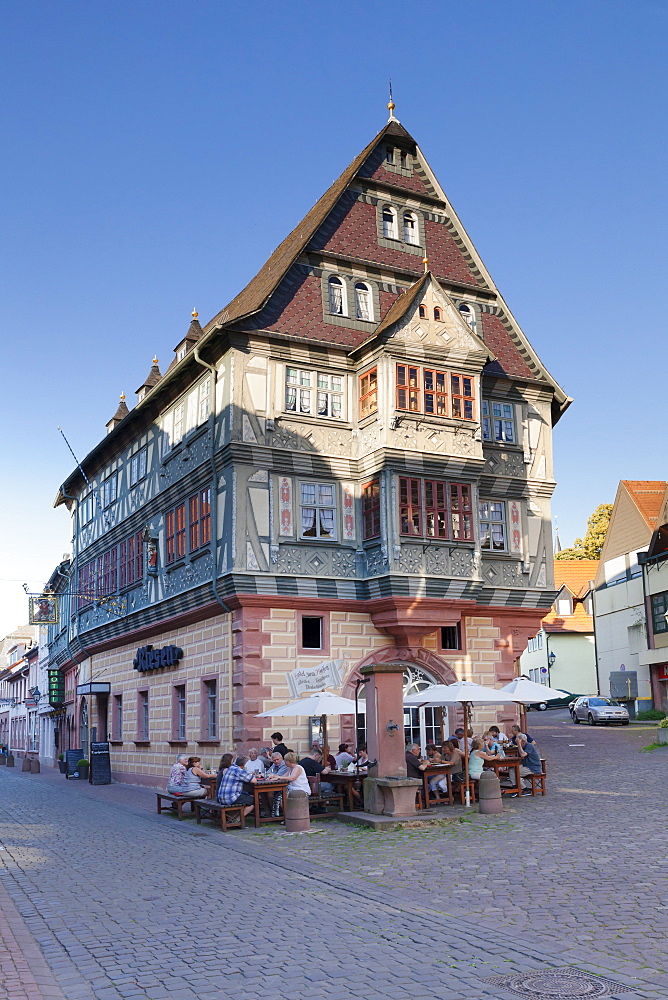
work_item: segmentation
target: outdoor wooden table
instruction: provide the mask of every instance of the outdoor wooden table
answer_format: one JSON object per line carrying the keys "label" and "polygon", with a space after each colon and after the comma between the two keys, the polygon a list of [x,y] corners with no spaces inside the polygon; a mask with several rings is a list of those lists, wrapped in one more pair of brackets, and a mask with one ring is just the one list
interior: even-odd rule
{"label": "outdoor wooden table", "polygon": [[[287,799],[287,788],[289,784],[288,780],[284,778],[271,778],[267,779],[261,779],[250,785],[253,790],[254,798],[255,822],[257,826],[263,823],[278,822],[283,822],[285,815]],[[282,791],[282,816],[271,816],[271,807],[273,799],[273,792]],[[261,818],[260,801],[260,795],[263,793],[269,793],[269,815]]]}
{"label": "outdoor wooden table", "polygon": [[498,776],[500,771],[506,770],[510,771],[515,770],[515,778],[516,788],[508,789],[502,789],[502,793],[516,790],[522,792],[520,769],[522,765],[522,758],[512,756],[484,762],[484,768],[493,769]]}
{"label": "outdoor wooden table", "polygon": [[202,785],[203,787],[207,785],[209,786],[208,791],[206,798],[211,799],[215,799],[216,795],[216,779],[217,775],[214,774],[201,779]]}
{"label": "outdoor wooden table", "polygon": [[[451,806],[453,803],[453,797],[451,775],[453,768],[453,764],[443,763],[441,764],[431,764],[422,771],[423,778],[424,796],[426,809],[433,805],[437,805],[446,800]],[[435,797],[434,802],[430,801],[428,780],[436,775],[445,776],[447,780],[447,796],[443,796],[436,790]]]}
{"label": "outdoor wooden table", "polygon": [[342,785],[347,790],[348,806],[348,811],[355,811],[356,807],[356,803],[353,793],[353,786],[356,781],[363,781],[367,774],[366,772],[362,773],[343,771],[332,771],[325,775],[322,780],[330,782],[335,785]]}

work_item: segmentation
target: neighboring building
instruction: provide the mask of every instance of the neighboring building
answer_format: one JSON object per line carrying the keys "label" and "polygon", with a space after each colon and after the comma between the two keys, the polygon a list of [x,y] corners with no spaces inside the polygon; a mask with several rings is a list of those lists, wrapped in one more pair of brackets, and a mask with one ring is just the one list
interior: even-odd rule
{"label": "neighboring building", "polygon": [[[512,679],[515,660],[553,600],[550,499],[553,489],[551,429],[571,402],[541,362],[510,312],[416,142],[392,116],[237,297],[202,329],[196,313],[164,375],[156,359],[129,412],[124,399],[107,426],[107,434],[81,463],[92,488],[76,468],[56,496],[72,516],[73,558],[59,626],[50,629],[50,665],[65,673],[66,745],[87,748],[90,737],[110,734],[115,777],[160,784],[176,752],[197,752],[212,761],[228,747],[266,744],[272,728],[255,715],[322,684],[352,695],[361,665],[375,661],[404,662],[407,687],[467,677],[492,685]],[[405,735],[423,741],[438,734],[433,711],[410,712]],[[288,743],[303,752],[313,734],[307,720],[284,720]],[[340,733],[354,739],[356,719],[340,719]]]}
{"label": "neighboring building", "polygon": [[646,641],[638,654],[638,663],[643,671],[647,670],[649,675],[653,707],[668,712],[668,494],[667,490],[646,554],[639,557],[643,571],[646,600],[646,622],[645,629]]}
{"label": "neighboring building", "polygon": [[[607,696],[611,693],[610,673],[636,672],[638,689],[637,708],[641,710],[653,707],[650,665],[657,685],[662,685],[660,678],[664,655],[660,650],[661,640],[659,636],[658,647],[648,650],[648,631],[642,561],[656,531],[666,520],[668,484],[664,481],[620,481],[601,555],[595,583],[594,606],[600,694]],[[661,561],[653,559],[644,573],[651,593],[659,586],[659,573],[654,571]],[[665,694],[661,686],[656,686],[655,693],[659,707]]]}
{"label": "neighboring building", "polygon": [[537,634],[529,639],[527,648],[520,658],[520,671],[533,681],[574,694],[589,694],[598,692],[594,630],[592,590],[598,567],[598,560],[554,560],[554,583],[557,594],[549,613],[543,620],[542,627]]}
{"label": "neighboring building", "polygon": [[35,659],[38,630],[36,626],[27,625],[19,628],[2,640],[0,644],[0,744],[9,747],[10,752],[22,756],[27,756],[30,745],[29,736],[29,710],[32,710],[32,701],[28,693],[31,664]]}

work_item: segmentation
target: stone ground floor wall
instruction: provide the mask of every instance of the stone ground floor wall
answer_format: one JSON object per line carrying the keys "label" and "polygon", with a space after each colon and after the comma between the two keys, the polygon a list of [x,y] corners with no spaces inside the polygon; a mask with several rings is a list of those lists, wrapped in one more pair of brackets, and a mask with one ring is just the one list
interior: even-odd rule
{"label": "stone ground floor wall", "polygon": [[[352,699],[360,668],[372,662],[404,662],[430,680],[446,683],[463,678],[497,688],[514,677],[515,662],[529,635],[535,633],[541,612],[529,622],[525,613],[517,625],[510,609],[464,617],[461,623],[461,650],[442,650],[440,628],[417,637],[395,639],[374,625],[368,613],[330,604],[296,610],[256,599],[253,603],[183,628],[156,633],[140,642],[157,649],[176,645],[183,653],[176,664],[139,672],[133,665],[139,643],[130,641],[94,655],[79,666],[78,683],[109,682],[110,696],[99,698],[89,713],[89,724],[97,726],[98,740],[107,734],[111,742],[112,775],[117,780],[164,787],[171,765],[180,753],[196,756],[215,769],[223,752],[271,745],[270,734],[279,729],[289,747],[303,754],[309,747],[308,719],[283,717],[256,719],[259,713],[294,700],[286,676],[297,668],[310,668],[332,660],[341,680],[338,691]],[[512,705],[473,709],[473,728],[477,734],[495,722],[504,728],[516,720],[518,714]],[[323,645],[317,650],[302,648],[302,616],[323,617]],[[330,719],[329,746],[343,739],[355,742],[355,720],[353,715]],[[185,690],[185,738],[178,732],[179,712],[178,689]],[[208,682],[216,685],[215,724],[212,732],[209,700]],[[463,721],[460,710],[452,709],[447,724],[450,731]],[[148,734],[142,730],[146,702],[148,706]],[[74,716],[80,717],[80,706],[74,705]]]}

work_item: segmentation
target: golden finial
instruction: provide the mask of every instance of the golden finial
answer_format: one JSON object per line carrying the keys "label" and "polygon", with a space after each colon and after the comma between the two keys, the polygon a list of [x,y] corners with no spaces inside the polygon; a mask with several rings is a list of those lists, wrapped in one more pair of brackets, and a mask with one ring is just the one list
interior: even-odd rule
{"label": "golden finial", "polygon": [[191,314],[193,320],[196,320],[198,317],[198,311],[194,308]]}
{"label": "golden finial", "polygon": [[159,362],[157,356],[154,355],[153,362],[151,363],[155,366],[157,366]]}
{"label": "golden finial", "polygon": [[389,95],[390,99],[387,105],[387,107],[390,113],[389,121],[395,120],[394,112],[395,104],[393,100],[392,87],[392,82],[390,78],[389,85]]}
{"label": "golden finial", "polygon": [[126,397],[124,393],[125,392],[121,392],[120,397],[120,401],[123,402],[125,401]]}
{"label": "golden finial", "polygon": [[425,256],[422,260],[422,262],[424,266],[424,272],[426,273],[428,270],[429,259]]}

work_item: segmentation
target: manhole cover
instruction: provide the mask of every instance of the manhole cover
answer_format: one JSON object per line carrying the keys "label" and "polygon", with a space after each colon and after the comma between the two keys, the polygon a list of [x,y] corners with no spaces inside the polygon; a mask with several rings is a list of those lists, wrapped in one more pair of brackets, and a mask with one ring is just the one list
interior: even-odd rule
{"label": "manhole cover", "polygon": [[630,988],[606,979],[588,974],[572,968],[564,968],[536,972],[497,976],[484,981],[531,1000],[577,1000],[577,998],[592,998],[606,997],[622,992],[627,992]]}

